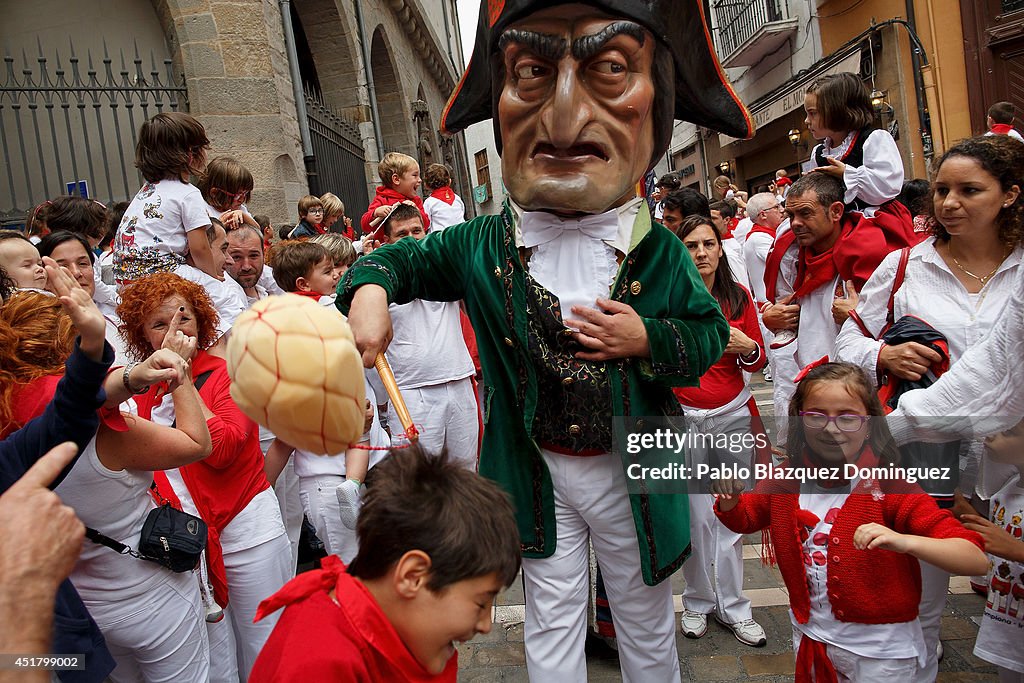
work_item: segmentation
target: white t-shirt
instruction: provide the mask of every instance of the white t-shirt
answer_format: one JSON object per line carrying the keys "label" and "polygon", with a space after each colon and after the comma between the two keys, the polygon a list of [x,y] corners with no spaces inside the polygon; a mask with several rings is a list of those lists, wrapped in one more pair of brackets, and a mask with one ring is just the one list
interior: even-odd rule
{"label": "white t-shirt", "polygon": [[[991,567],[987,576],[988,596],[974,651],[975,655],[989,662],[1016,672],[1024,673],[1024,652],[1021,635],[1024,630],[1024,564],[1008,560],[989,554]],[[1006,531],[1018,541],[1022,541],[1022,528],[1024,516],[1024,484],[1017,473],[991,499],[990,520],[1000,528]]]}
{"label": "white t-shirt", "polygon": [[475,375],[475,368],[464,339],[461,326],[459,305],[454,302],[440,302],[417,299],[403,305],[389,304],[394,334],[386,353],[398,385],[403,390],[438,384],[461,379]]}
{"label": "white t-shirt", "polygon": [[129,205],[119,226],[113,244],[114,277],[119,281],[131,281],[156,272],[170,272],[184,263],[188,248],[187,233],[210,225],[207,207],[198,188],[174,178],[152,183],[146,182]]}
{"label": "white t-shirt", "polygon": [[[72,508],[84,524],[117,541],[137,550],[142,527],[149,512],[156,505],[148,491],[153,479],[152,472],[128,470],[111,471],[98,460],[94,436],[68,474],[54,490],[64,503]],[[120,555],[108,547],[86,540],[70,578],[84,600],[112,602],[141,596],[174,575],[171,571],[151,562]]]}
{"label": "white t-shirt", "polygon": [[[879,659],[918,659],[920,664],[924,663],[925,647],[920,622],[916,619],[904,622],[877,624],[865,624],[838,620],[832,612],[827,585],[829,541],[830,530],[851,493],[831,493],[812,485],[812,492],[799,495],[799,508],[812,512],[820,521],[810,532],[803,546],[804,562],[811,607],[807,623],[801,625],[790,611],[793,628],[819,641],[843,648],[860,656]],[[852,480],[851,485],[855,490],[857,482]]]}
{"label": "white t-shirt", "polygon": [[454,193],[454,202],[450,205],[442,200],[431,196],[424,200],[423,207],[430,220],[429,231],[434,232],[439,232],[450,226],[465,222],[465,206],[462,200],[458,195]]}
{"label": "white t-shirt", "polygon": [[[297,476],[302,477],[313,477],[326,475],[345,476],[345,452],[331,455],[315,454],[304,450],[296,449],[293,456],[294,469]],[[370,401],[374,411],[373,421],[369,433],[369,446],[376,450],[369,451],[369,468],[373,467],[385,457],[391,445],[390,437],[380,424],[377,408],[376,397],[370,384],[364,377],[366,396]]]}

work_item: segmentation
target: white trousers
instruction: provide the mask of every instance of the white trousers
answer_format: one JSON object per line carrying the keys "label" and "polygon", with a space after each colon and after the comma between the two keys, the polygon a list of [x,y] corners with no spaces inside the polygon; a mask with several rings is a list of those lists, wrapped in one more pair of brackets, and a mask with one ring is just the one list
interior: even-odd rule
{"label": "white trousers", "polygon": [[676,645],[671,583],[666,580],[653,587],[643,583],[637,537],[620,458],[612,454],[588,457],[565,456],[541,449],[553,483],[557,542],[553,556],[544,559],[523,559],[526,612],[524,637],[529,678],[535,683],[586,683],[587,677],[584,649],[589,591],[588,539],[593,545],[606,587],[616,632],[620,665],[624,683],[638,683],[679,681],[680,675]]}
{"label": "white trousers", "polygon": [[919,608],[919,622],[921,626],[925,647],[925,665],[917,669],[914,679],[917,683],[932,683],[936,680],[939,664],[936,650],[940,637],[941,616],[946,603],[951,574],[926,562],[920,561],[920,567],[922,584]]}
{"label": "white trousers", "polygon": [[210,683],[239,683],[238,657],[229,606],[224,609],[224,617],[219,622],[206,624],[210,648]]}
{"label": "white trousers", "polygon": [[[413,389],[401,389],[402,395],[414,423],[420,431],[419,443],[428,453],[438,454],[446,448],[451,459],[473,472],[477,469],[480,430],[476,399],[471,378],[467,378]],[[388,423],[395,437],[403,429],[393,406],[389,402],[388,413]]]}
{"label": "white trousers", "polygon": [[[275,493],[278,499],[282,518],[291,547],[292,561],[292,576],[294,576],[297,563],[303,516],[303,505],[299,495],[299,487],[298,478],[294,471],[294,460],[290,458],[281,472],[274,486]],[[265,430],[269,437],[260,439],[260,445],[264,457],[275,438],[273,434],[261,427],[261,437]]]}
{"label": "white trousers", "polygon": [[358,551],[358,545],[356,532],[347,528],[341,520],[339,503],[336,493],[336,487],[345,481],[345,477],[338,475],[320,475],[313,477],[299,477],[300,498],[306,515],[329,554],[338,555],[346,565],[353,560]]}
{"label": "white trousers", "polygon": [[[743,594],[742,536],[726,528],[713,512],[714,496],[699,489],[710,485],[710,480],[692,482],[689,500],[692,553],[682,567],[686,584],[683,593],[684,607],[704,615],[716,611],[722,620],[730,624],[752,619],[751,602]],[[690,467],[700,464],[730,467],[750,467],[754,459],[753,449],[741,447],[740,437],[749,442],[751,431],[751,414],[747,403],[751,394],[744,389],[730,404],[714,409],[698,409],[682,405],[690,433],[694,436],[688,456]],[[707,443],[702,437],[736,436],[736,449],[697,445]],[[752,484],[747,481],[748,491]]]}
{"label": "white trousers", "polygon": [[85,600],[86,606],[101,630],[117,666],[109,677],[115,683],[206,682],[209,676],[210,654],[198,584],[193,573],[173,573],[169,570],[160,570],[167,573],[166,581],[134,599],[111,602]]}
{"label": "white trousers", "polygon": [[[837,678],[840,683],[897,682],[912,678],[917,668],[917,658],[881,659],[862,656],[832,644],[826,644],[826,652],[837,674]],[[802,633],[793,629],[794,657],[798,651]]]}
{"label": "white trousers", "polygon": [[246,681],[256,658],[277,622],[280,611],[266,617],[257,623],[253,623],[257,607],[261,601],[278,591],[293,575],[295,566],[290,566],[290,548],[287,535],[283,534],[249,549],[223,554],[229,593],[229,607],[225,620],[230,620],[235,638],[240,681]]}

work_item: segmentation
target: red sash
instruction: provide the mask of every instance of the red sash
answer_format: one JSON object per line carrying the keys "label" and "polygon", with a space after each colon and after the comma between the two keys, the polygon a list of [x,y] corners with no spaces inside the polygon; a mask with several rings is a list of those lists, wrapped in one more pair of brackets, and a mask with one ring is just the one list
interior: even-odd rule
{"label": "red sash", "polygon": [[456,195],[450,186],[444,186],[433,191],[429,196],[440,200],[449,205],[453,204]]}

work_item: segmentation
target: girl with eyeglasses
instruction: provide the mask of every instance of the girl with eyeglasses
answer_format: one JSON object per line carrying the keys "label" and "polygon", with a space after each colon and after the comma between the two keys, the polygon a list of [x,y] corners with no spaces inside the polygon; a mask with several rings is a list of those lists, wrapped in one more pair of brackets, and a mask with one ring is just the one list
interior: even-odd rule
{"label": "girl with eyeglasses", "polygon": [[919,561],[929,562],[952,573],[970,575],[987,566],[980,535],[965,529],[947,510],[941,510],[930,496],[902,480],[845,479],[846,464],[855,464],[859,470],[896,464],[899,454],[885,421],[874,387],[860,368],[848,363],[824,363],[810,368],[800,380],[790,406],[789,458],[780,471],[808,476],[805,481],[773,477],[761,479],[752,494],[742,494],[742,481],[716,481],[716,513],[725,525],[741,535],[763,530],[766,560],[778,564],[790,598],[794,643],[797,654],[796,681],[825,680],[911,680],[925,659],[925,644],[917,613],[921,590]]}

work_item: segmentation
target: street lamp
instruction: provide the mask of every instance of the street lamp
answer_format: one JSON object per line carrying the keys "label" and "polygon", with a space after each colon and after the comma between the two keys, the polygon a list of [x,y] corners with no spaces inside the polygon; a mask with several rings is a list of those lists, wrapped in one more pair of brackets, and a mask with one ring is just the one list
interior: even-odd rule
{"label": "street lamp", "polygon": [[721,174],[726,176],[730,176],[731,166],[729,160],[723,160],[717,167]]}
{"label": "street lamp", "polygon": [[799,130],[794,128],[794,129],[789,130],[787,136],[790,142],[795,148],[801,146],[802,144],[801,134]]}
{"label": "street lamp", "polygon": [[887,109],[891,110],[886,100],[886,92],[875,89],[871,92],[870,97],[871,104],[876,113],[880,114]]}

